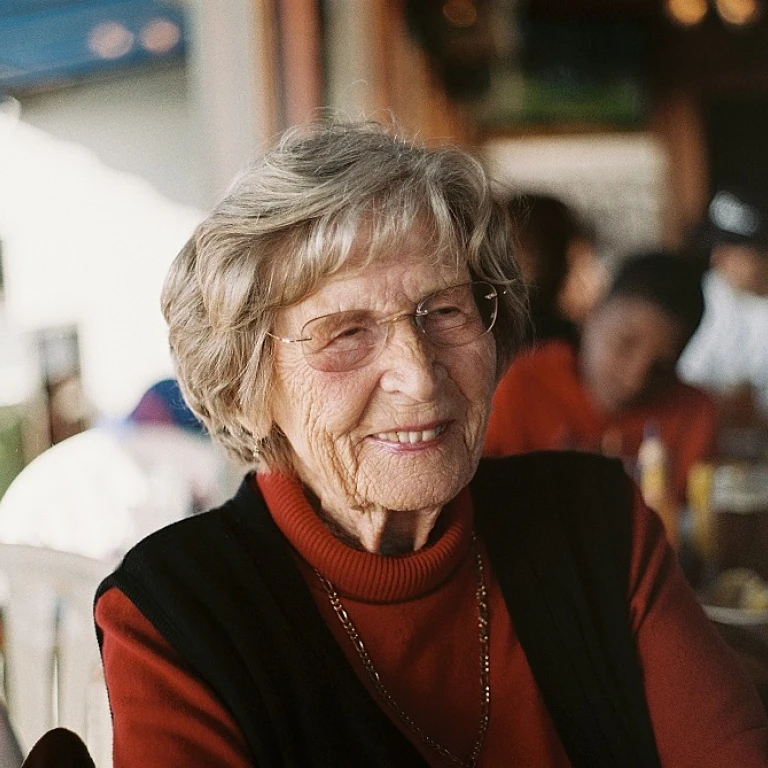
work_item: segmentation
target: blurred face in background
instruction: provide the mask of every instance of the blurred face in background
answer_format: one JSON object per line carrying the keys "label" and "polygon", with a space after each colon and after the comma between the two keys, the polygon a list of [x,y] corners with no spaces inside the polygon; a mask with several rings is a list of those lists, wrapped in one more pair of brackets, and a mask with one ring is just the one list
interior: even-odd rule
{"label": "blurred face in background", "polygon": [[557,298],[558,307],[561,314],[579,326],[583,324],[588,314],[603,296],[608,284],[608,272],[597,254],[594,243],[586,238],[578,237],[570,242],[567,254],[568,270]]}
{"label": "blurred face in background", "polygon": [[652,402],[674,381],[676,364],[686,341],[686,335],[680,322],[652,302],[638,297],[617,296],[600,305],[589,315],[585,323],[579,355],[580,374],[597,408],[607,413],[614,413],[633,406]]}
{"label": "blurred face in background", "polygon": [[713,248],[711,257],[712,265],[723,278],[735,289],[761,296],[768,296],[768,250],[761,250],[749,245],[740,244],[720,243]]}

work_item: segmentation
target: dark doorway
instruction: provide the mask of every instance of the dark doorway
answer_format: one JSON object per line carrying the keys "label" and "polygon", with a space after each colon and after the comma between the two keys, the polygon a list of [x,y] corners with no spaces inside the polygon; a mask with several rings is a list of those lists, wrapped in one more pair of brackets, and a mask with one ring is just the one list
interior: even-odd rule
{"label": "dark doorway", "polygon": [[713,99],[706,107],[704,115],[709,154],[710,184],[712,192],[724,186],[735,186],[748,188],[759,196],[768,198],[768,96],[739,97]]}

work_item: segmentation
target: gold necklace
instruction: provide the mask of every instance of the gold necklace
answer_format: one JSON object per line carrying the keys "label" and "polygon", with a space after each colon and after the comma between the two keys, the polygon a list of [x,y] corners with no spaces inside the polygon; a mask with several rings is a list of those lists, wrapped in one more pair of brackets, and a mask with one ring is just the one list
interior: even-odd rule
{"label": "gold necklace", "polygon": [[361,637],[344,606],[336,589],[331,582],[314,569],[328,597],[330,604],[354,647],[370,680],[380,698],[402,723],[427,746],[455,764],[464,768],[475,768],[489,724],[490,706],[490,656],[487,588],[483,561],[474,531],[472,537],[472,548],[475,558],[477,577],[476,597],[480,648],[480,676],[481,714],[478,732],[466,761],[461,759],[422,730],[394,699],[384,684],[370,657]]}

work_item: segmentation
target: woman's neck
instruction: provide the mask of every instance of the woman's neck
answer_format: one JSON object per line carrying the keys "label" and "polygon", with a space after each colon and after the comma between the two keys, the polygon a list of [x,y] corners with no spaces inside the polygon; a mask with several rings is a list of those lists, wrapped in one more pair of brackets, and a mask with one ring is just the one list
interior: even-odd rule
{"label": "woman's neck", "polygon": [[312,493],[309,498],[315,510],[335,537],[349,546],[368,552],[389,556],[405,554],[419,550],[426,545],[442,508],[404,512],[375,507],[364,509],[348,509],[328,511]]}

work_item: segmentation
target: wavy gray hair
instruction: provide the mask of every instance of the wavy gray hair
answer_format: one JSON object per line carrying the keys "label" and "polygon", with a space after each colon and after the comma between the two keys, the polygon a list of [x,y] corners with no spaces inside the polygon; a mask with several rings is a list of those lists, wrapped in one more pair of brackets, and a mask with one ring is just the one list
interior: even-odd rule
{"label": "wavy gray hair", "polygon": [[292,472],[292,452],[283,434],[272,422],[269,395],[273,366],[273,340],[268,336],[278,311],[311,295],[325,279],[346,269],[356,242],[365,239],[364,267],[384,254],[391,254],[417,226],[429,234],[423,253],[431,262],[467,267],[473,276],[504,288],[494,329],[499,377],[511,361],[519,345],[526,314],[525,293],[513,255],[506,212],[494,193],[482,165],[468,153],[455,148],[423,148],[376,123],[323,122],[287,132],[277,146],[252,163],[237,179],[225,197],[200,224],[172,264],[162,292],[162,307],[180,385],[189,405],[215,439],[240,461]]}

